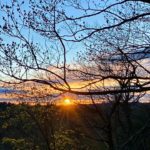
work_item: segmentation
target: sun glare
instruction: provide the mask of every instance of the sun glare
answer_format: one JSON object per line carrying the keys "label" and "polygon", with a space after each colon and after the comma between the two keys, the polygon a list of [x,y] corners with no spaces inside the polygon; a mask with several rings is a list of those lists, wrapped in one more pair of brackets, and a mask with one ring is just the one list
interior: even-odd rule
{"label": "sun glare", "polygon": [[65,99],[64,101],[64,105],[71,105],[72,103],[70,99]]}

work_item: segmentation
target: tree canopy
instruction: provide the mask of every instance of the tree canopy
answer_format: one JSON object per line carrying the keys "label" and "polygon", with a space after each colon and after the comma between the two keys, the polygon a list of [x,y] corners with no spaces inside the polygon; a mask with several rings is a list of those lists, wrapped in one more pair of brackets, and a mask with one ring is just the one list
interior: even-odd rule
{"label": "tree canopy", "polygon": [[[111,1],[107,0],[97,1],[85,0],[87,1],[75,0],[41,0],[33,1],[35,0],[22,1],[18,0],[8,1],[6,0],[0,3],[1,11],[0,16],[1,20],[0,27],[0,74],[1,76],[0,81],[8,83],[19,83],[31,81],[43,84],[48,85],[52,88],[61,92],[68,92],[83,95],[103,95],[119,93],[134,92],[144,92],[150,90],[150,71],[148,65],[149,65],[150,47],[150,34],[149,32],[150,26],[149,22],[150,18],[150,4],[148,0],[115,0]],[[71,88],[70,83],[74,81],[85,81],[86,84],[82,87],[78,88]],[[112,84],[108,85],[107,82]]]}

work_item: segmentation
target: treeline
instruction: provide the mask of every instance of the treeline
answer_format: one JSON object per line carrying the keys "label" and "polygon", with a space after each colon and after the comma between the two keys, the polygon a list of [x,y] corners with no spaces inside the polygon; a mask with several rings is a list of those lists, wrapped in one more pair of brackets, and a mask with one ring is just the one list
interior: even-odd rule
{"label": "treeline", "polygon": [[69,149],[67,150],[76,149],[91,149],[89,144],[87,139],[86,141],[83,133],[79,132],[80,128],[79,126],[74,129],[75,124],[73,122],[77,119],[74,110],[66,107],[60,107],[53,105],[42,106],[40,105],[32,106],[21,104],[23,105],[17,105],[2,103],[0,106],[0,149],[5,150],[53,150],[55,149],[60,150]]}
{"label": "treeline", "polygon": [[86,105],[64,106],[60,106],[50,105],[42,106],[38,104],[34,106],[31,106],[23,104],[18,105],[2,103],[0,105],[0,149],[3,150],[106,150],[110,148],[108,144],[110,139],[108,135],[111,133],[115,149],[130,150],[139,150],[143,149],[147,150],[150,149],[150,118],[149,120],[150,112],[150,108],[149,104],[130,104],[128,110],[126,107],[126,114],[123,110],[124,106],[120,106],[119,115],[122,115],[117,117],[117,110],[113,117],[112,123],[110,128],[108,125],[109,120],[108,117],[109,111],[112,106],[111,104],[103,104],[95,106],[104,113],[103,117],[98,115],[101,115],[93,105]]}

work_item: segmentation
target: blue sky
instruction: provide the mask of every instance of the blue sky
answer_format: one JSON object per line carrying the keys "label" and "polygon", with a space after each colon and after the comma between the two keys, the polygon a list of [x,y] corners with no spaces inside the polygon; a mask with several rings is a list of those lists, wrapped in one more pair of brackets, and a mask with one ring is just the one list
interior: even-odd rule
{"label": "blue sky", "polygon": [[[60,45],[60,42],[57,42],[48,38],[45,38],[34,31],[34,32],[31,30],[26,28],[22,28],[21,31],[23,35],[27,38],[29,38],[29,40],[39,44],[40,53],[45,50],[45,42],[47,43],[49,54],[46,55],[50,55],[54,60],[55,62],[55,57],[58,57],[56,56],[60,54],[58,52],[54,50],[52,46],[57,47],[61,51],[62,49]],[[76,58],[76,53],[80,51],[83,52],[86,50],[84,46],[83,42],[78,43],[70,42],[65,42],[66,47],[67,51],[67,63],[68,63],[72,64],[74,62],[73,58],[77,59]],[[93,26],[101,26],[106,23],[105,22],[104,19],[102,15],[84,19],[80,22],[83,22],[84,21],[86,25]],[[68,15],[72,16],[76,16],[76,17],[80,16],[83,12],[79,11],[76,10],[71,7],[64,7],[65,10]],[[8,36],[2,35],[0,35],[5,43],[10,43],[15,39]],[[59,30],[60,34],[63,35],[67,33],[66,29],[65,31],[65,25],[67,24],[60,24],[59,23],[58,28],[61,27],[61,30]],[[24,2],[26,3],[22,5],[22,9],[24,9],[29,10],[28,6],[27,1]],[[1,1],[1,3],[5,3],[9,4],[10,1],[8,0],[3,0],[5,1]],[[86,8],[87,8],[85,1],[81,1],[82,5]],[[2,17],[2,15],[5,13],[1,13],[0,16],[1,24],[3,24]],[[115,0],[111,0],[107,3],[111,3],[115,2]],[[16,19],[19,20],[19,15],[18,17],[16,12]],[[91,3],[88,5],[92,6],[93,5],[92,0]],[[63,60],[62,55],[60,59],[62,62]],[[19,44],[20,40],[17,39],[16,40]],[[99,2],[95,0],[94,2],[98,3]],[[105,3],[100,2],[100,5]],[[75,27],[71,26],[72,29]],[[81,34],[87,34],[85,33],[81,32],[83,33]],[[53,52],[52,56],[51,54],[51,52]],[[62,51],[61,54],[63,54]],[[30,37],[29,35],[30,32]],[[61,7],[60,5],[59,7]]]}
{"label": "blue sky", "polygon": [[[51,49],[50,47],[53,45],[53,42],[50,42],[50,40],[44,38],[38,34],[34,32],[33,31],[26,28],[22,28],[21,31],[24,36],[29,38],[30,41],[34,40],[34,43],[38,43],[42,49],[43,48],[45,47],[45,43],[46,41],[47,45],[52,45],[48,48]],[[76,57],[76,53],[79,51],[84,51],[85,49],[82,43],[71,43],[65,42],[67,50],[67,61],[68,63],[72,63],[73,59],[74,58]],[[70,7],[65,7],[67,8],[64,8],[67,14],[69,14],[71,16],[75,14],[75,16],[79,16],[83,13],[81,12],[76,10]],[[1,35],[1,39],[2,37],[4,42],[5,40],[5,43],[11,43],[11,41],[15,41],[20,43],[20,40],[11,37],[6,35]],[[102,17],[101,19],[97,17],[92,17],[94,18],[86,19],[82,20],[85,21],[87,23],[93,22],[95,24],[96,22],[103,23]],[[29,10],[29,7],[26,0],[25,2],[22,6],[23,9]],[[1,2],[1,4],[4,3],[8,5],[9,5],[10,1],[9,0],[5,0]],[[4,14],[5,13],[1,12],[0,19],[1,20],[1,24],[4,24],[2,18],[2,17]],[[15,15],[17,20],[19,20],[17,13]],[[65,34],[64,28],[61,33],[61,34]],[[84,6],[86,5],[84,4],[86,3],[82,2]],[[30,31],[30,35],[29,37],[29,33]],[[56,54],[55,51],[54,53]]]}

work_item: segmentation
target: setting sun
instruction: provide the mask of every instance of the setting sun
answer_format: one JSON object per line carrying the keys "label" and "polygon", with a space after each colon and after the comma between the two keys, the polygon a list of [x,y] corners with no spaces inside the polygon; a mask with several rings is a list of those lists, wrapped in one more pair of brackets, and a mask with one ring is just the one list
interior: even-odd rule
{"label": "setting sun", "polygon": [[64,105],[68,105],[72,104],[71,100],[69,99],[65,99],[64,101]]}

